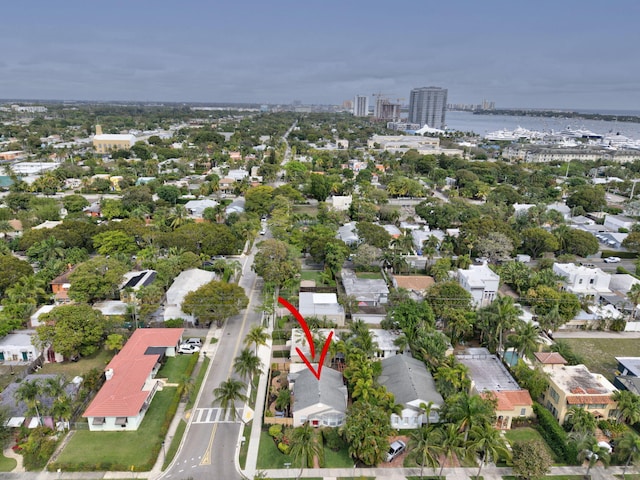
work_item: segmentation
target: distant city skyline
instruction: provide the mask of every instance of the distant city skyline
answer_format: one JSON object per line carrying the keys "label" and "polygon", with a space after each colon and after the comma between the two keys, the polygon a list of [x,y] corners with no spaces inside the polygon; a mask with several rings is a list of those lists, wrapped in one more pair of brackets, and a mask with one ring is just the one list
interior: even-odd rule
{"label": "distant city skyline", "polygon": [[0,58],[0,98],[57,100],[290,104],[296,99],[305,104],[340,104],[359,95],[386,94],[391,101],[402,97],[407,105],[411,88],[435,84],[447,89],[449,104],[479,104],[484,98],[495,102],[496,108],[531,108],[609,110],[640,110],[640,66],[635,62],[640,35],[634,21],[640,17],[640,4],[631,0],[621,0],[611,7],[589,0],[523,2],[491,1],[419,2],[403,7],[376,0],[306,4],[285,0],[275,4],[250,0],[239,2],[185,0],[178,5],[165,0],[132,2],[120,0],[99,4],[70,0],[59,2],[29,0],[3,5],[3,27],[0,33],[3,54]]}

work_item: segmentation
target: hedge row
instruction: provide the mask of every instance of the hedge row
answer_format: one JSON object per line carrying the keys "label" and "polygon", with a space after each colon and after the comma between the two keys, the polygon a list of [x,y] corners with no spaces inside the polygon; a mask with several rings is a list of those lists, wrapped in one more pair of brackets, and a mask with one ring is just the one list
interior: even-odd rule
{"label": "hedge row", "polygon": [[573,465],[577,464],[577,450],[574,444],[567,441],[567,434],[560,425],[553,415],[548,410],[538,403],[534,403],[533,408],[538,420],[538,424],[536,428],[546,442],[556,455],[559,458],[568,464]]}
{"label": "hedge row", "polygon": [[613,256],[626,259],[637,259],[639,254],[635,252],[625,251],[602,250],[601,255],[602,259]]}

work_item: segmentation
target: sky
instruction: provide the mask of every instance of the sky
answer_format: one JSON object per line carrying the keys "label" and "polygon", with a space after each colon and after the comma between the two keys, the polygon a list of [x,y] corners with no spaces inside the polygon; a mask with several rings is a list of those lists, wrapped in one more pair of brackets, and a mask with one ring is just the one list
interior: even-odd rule
{"label": "sky", "polygon": [[380,93],[392,100],[408,104],[410,89],[429,85],[448,88],[448,103],[478,104],[484,99],[495,102],[497,108],[534,108],[640,110],[640,27],[640,3],[636,0],[609,2],[586,0],[457,0],[393,2],[350,0],[299,1],[215,0],[115,0],[99,2],[80,0],[23,0],[3,3],[0,12],[0,98],[160,102],[225,102],[268,103],[339,104],[357,95]]}

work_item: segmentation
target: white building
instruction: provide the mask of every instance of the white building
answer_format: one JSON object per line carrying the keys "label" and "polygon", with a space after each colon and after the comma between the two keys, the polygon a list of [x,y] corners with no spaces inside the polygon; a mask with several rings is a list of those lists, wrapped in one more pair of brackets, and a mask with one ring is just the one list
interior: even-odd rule
{"label": "white building", "polygon": [[622,227],[622,229],[631,230],[636,221],[628,217],[623,216],[619,215],[606,215],[603,226],[614,232],[618,232]]}
{"label": "white building", "polygon": [[335,323],[339,326],[344,326],[345,320],[345,312],[343,307],[338,303],[337,294],[333,293],[300,292],[299,297],[299,312],[306,318],[311,317],[315,317],[319,319],[326,319]]}
{"label": "white building", "polygon": [[458,281],[463,288],[471,294],[472,298],[472,304],[476,307],[483,307],[492,303],[496,296],[499,286],[500,279],[499,275],[494,272],[485,263],[481,265],[470,265],[468,270],[458,269]]}
{"label": "white building", "polygon": [[609,286],[611,278],[610,274],[604,272],[599,268],[595,268],[583,266],[579,266],[572,263],[561,264],[559,263],[553,263],[553,270],[554,273],[564,278],[563,286],[564,290],[575,294],[580,297],[593,297],[595,301],[602,295],[611,293]]}
{"label": "white building", "polygon": [[32,339],[35,331],[22,331],[8,334],[0,339],[0,363],[12,362],[27,363],[34,361],[39,355],[39,351],[32,343]]}
{"label": "white building", "polygon": [[166,301],[164,313],[164,321],[179,318],[191,323],[195,323],[195,318],[191,315],[184,313],[182,309],[182,304],[187,294],[194,291],[212,281],[216,278],[215,273],[197,269],[191,269],[182,272],[176,277],[173,283],[166,293]]}
{"label": "white building", "polygon": [[200,200],[191,200],[187,202],[184,206],[187,211],[191,217],[196,218],[203,218],[203,213],[206,208],[214,208],[219,203],[210,199],[202,199]]}

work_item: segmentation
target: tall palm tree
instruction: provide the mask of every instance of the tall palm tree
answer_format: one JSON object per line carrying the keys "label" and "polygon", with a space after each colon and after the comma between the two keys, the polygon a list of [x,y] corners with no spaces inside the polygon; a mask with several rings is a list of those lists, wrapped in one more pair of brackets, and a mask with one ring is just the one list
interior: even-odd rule
{"label": "tall palm tree", "polygon": [[469,390],[470,382],[468,375],[468,368],[463,364],[455,360],[455,357],[451,356],[452,360],[449,361],[441,365],[436,371],[434,378],[439,385],[439,387],[445,395],[452,395],[457,392]]}
{"label": "tall palm tree", "polygon": [[627,298],[633,303],[633,307],[630,318],[636,316],[637,307],[640,302],[640,284],[634,284],[631,288],[627,294]]}
{"label": "tall palm tree", "polygon": [[262,325],[255,325],[251,327],[244,340],[245,345],[249,346],[253,344],[255,347],[255,352],[257,355],[258,347],[261,346],[267,346],[267,341],[270,337],[270,335]]}
{"label": "tall palm tree", "polygon": [[454,457],[463,457],[467,455],[467,451],[464,445],[464,435],[454,423],[444,424],[440,429],[440,447],[441,451],[440,464],[440,470],[438,476],[442,477],[442,472],[447,461],[451,462]]}
{"label": "tall palm tree", "polygon": [[597,426],[597,422],[594,416],[588,411],[576,406],[572,406],[567,413],[567,419],[571,425],[571,431],[580,434],[594,435]]}
{"label": "tall palm tree", "polygon": [[438,464],[438,456],[442,451],[440,445],[441,435],[441,431],[436,429],[432,426],[427,426],[412,431],[409,440],[409,454],[415,459],[416,463],[420,465],[420,478],[423,479],[423,471],[425,466],[433,468],[435,474],[435,469]]}
{"label": "tall palm tree", "polygon": [[631,425],[640,421],[640,397],[632,392],[627,390],[619,390],[614,393],[612,399],[617,402],[618,421],[626,422]]}
{"label": "tall palm tree", "polygon": [[610,459],[609,449],[599,445],[594,436],[587,436],[577,445],[579,452],[577,457],[578,461],[583,462],[587,459],[588,463],[586,474],[587,479],[589,477],[590,469],[600,460],[606,468],[608,466]]}
{"label": "tall palm tree", "polygon": [[501,436],[500,431],[495,428],[489,423],[484,423],[473,426],[470,431],[470,437],[469,446],[475,451],[481,453],[480,465],[476,477],[479,478],[484,464],[490,461],[496,461],[499,457],[510,458],[510,453],[506,444],[506,440]]}
{"label": "tall palm tree", "polygon": [[490,423],[495,414],[495,408],[491,401],[478,395],[469,395],[466,393],[459,393],[448,399],[446,411],[447,418],[454,422],[458,425],[460,431],[464,433],[464,440],[467,441],[471,429],[475,426]]}
{"label": "tall palm tree", "polygon": [[223,382],[216,388],[213,391],[215,397],[213,402],[219,402],[225,416],[230,409],[231,411],[231,417],[234,421],[238,415],[238,413],[235,405],[237,401],[246,402],[249,398],[243,393],[244,385],[241,381],[232,378]]}
{"label": "tall palm tree", "polygon": [[498,336],[498,353],[502,354],[503,350],[503,332],[512,328],[517,322],[521,313],[521,309],[515,305],[512,297],[504,295],[499,295],[497,299],[490,305],[490,315],[493,337]]}
{"label": "tall palm tree", "polygon": [[38,421],[40,422],[40,414],[38,407],[39,400],[38,399],[42,392],[42,387],[38,380],[27,380],[22,382],[16,390],[14,395],[16,400],[26,402],[28,409],[28,411],[34,414],[38,417]]}
{"label": "tall palm tree", "polygon": [[259,357],[247,348],[244,348],[236,358],[235,358],[233,366],[234,370],[241,378],[245,378],[250,381],[255,377],[262,374],[261,361]]}
{"label": "tall palm tree", "polygon": [[297,478],[301,477],[304,468],[313,467],[313,461],[315,457],[322,459],[323,449],[320,443],[313,427],[306,421],[302,426],[294,429],[290,439],[290,454],[293,460],[293,463],[300,464],[300,471]]}
{"label": "tall palm tree", "polygon": [[532,323],[521,321],[516,325],[515,334],[508,336],[508,344],[514,348],[519,358],[524,359],[525,357],[532,358],[534,353],[538,351],[540,343],[539,328]]}
{"label": "tall palm tree", "polygon": [[623,480],[627,469],[631,463],[636,464],[640,461],[640,438],[634,432],[628,431],[616,445],[616,453],[620,456],[627,456],[623,471]]}

